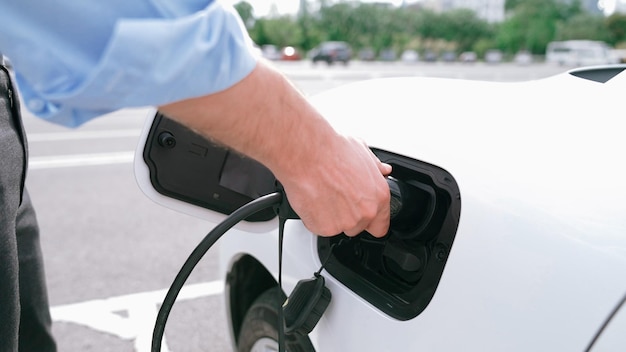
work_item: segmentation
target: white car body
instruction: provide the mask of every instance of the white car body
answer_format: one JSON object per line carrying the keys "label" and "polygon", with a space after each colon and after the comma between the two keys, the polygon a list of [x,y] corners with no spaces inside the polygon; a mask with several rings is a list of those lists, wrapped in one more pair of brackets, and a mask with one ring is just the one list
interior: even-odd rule
{"label": "white car body", "polygon": [[[535,81],[506,83],[412,77],[369,80],[343,86],[312,97],[313,104],[340,130],[363,138],[374,147],[439,166],[454,176],[461,195],[461,211],[455,238],[433,297],[422,312],[409,319],[397,319],[380,310],[328,272],[322,272],[333,297],[329,307],[309,337],[316,351],[585,351],[626,294],[626,145],[623,96],[626,92],[626,71],[602,83],[567,73]],[[243,224],[220,240],[221,270],[227,283],[225,293],[234,344],[241,319],[233,316],[233,289],[240,289],[228,275],[242,257],[253,258],[255,263],[277,281],[278,264],[277,219],[264,222]],[[297,220],[289,220],[285,229],[282,282],[284,291],[289,293],[300,279],[310,278],[321,266],[316,237]],[[621,308],[595,343],[593,351],[626,351],[626,307]],[[216,222],[222,215],[165,197],[151,190],[145,165],[137,163],[138,180],[149,196],[163,204]],[[255,278],[247,278],[247,285],[255,285]]]}

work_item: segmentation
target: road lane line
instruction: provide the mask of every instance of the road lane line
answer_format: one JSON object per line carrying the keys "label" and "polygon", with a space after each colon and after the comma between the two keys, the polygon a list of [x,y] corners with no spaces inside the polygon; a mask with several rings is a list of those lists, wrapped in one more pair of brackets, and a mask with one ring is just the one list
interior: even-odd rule
{"label": "road lane line", "polygon": [[[54,322],[61,322],[72,323],[87,327],[97,331],[113,335],[121,339],[134,341],[135,351],[141,352],[148,351],[151,344],[153,328],[159,307],[168,290],[161,290],[139,293],[88,301],[51,307],[51,315]],[[218,280],[209,282],[185,285],[177,296],[177,301],[188,300],[222,294],[225,282]],[[169,351],[164,338],[161,352]]]}
{"label": "road lane line", "polygon": [[133,163],[135,151],[124,151],[122,152],[84,154],[62,155],[49,156],[29,157],[29,170],[46,169],[72,167],[118,164],[125,163]]}

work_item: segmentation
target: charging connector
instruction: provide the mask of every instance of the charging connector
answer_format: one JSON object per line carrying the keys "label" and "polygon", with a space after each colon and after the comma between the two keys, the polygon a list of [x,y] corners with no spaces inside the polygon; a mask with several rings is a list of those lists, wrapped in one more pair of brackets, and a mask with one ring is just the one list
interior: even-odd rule
{"label": "charging connector", "polygon": [[[160,352],[166,323],[172,308],[180,291],[193,270],[204,255],[224,234],[239,222],[260,211],[273,207],[275,212],[279,215],[281,238],[282,243],[282,227],[286,219],[300,219],[290,206],[282,186],[278,183],[276,192],[258,198],[237,209],[227,217],[207,234],[191,253],[179,271],[171,285],[158,312],[153,333],[151,352]],[[285,314],[284,318],[288,323],[286,333],[307,334],[315,327],[330,302],[331,296],[329,289],[325,287],[324,277],[320,275],[321,269],[314,274],[314,278],[300,281],[296,286],[293,293],[287,300],[284,307]],[[402,213],[406,200],[404,186],[395,179],[388,178],[391,196],[392,219]]]}

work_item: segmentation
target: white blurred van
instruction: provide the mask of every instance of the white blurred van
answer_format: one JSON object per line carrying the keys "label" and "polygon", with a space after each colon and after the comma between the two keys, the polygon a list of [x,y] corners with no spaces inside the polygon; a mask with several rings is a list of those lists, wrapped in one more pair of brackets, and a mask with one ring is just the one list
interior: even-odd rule
{"label": "white blurred van", "polygon": [[556,64],[563,66],[589,66],[611,64],[617,63],[611,51],[611,48],[605,43],[600,41],[582,40],[570,40],[568,41],[555,41],[548,44],[546,52],[546,62]]}

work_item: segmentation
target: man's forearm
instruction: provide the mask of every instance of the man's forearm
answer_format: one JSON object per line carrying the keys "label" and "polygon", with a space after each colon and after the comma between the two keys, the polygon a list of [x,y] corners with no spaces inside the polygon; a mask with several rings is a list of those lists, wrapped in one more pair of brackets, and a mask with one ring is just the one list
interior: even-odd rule
{"label": "man's forearm", "polygon": [[337,133],[332,127],[287,79],[261,60],[251,74],[235,85],[222,92],[202,97],[185,100],[160,107],[161,111],[205,136],[259,161],[271,170],[285,188],[289,201],[304,223],[311,231],[319,235],[330,236],[343,232],[353,236],[365,230],[378,237],[385,235],[389,225],[389,189],[383,176],[390,173],[391,167],[380,162],[363,142]]}
{"label": "man's forearm", "polygon": [[162,112],[186,125],[206,137],[226,145],[262,163],[272,170],[278,178],[295,176],[298,171],[298,164],[315,157],[316,146],[323,145],[336,137],[336,133],[330,126],[297,90],[279,73],[266,63],[260,62],[253,72],[243,80],[227,90],[211,95],[186,100],[159,107]]}

